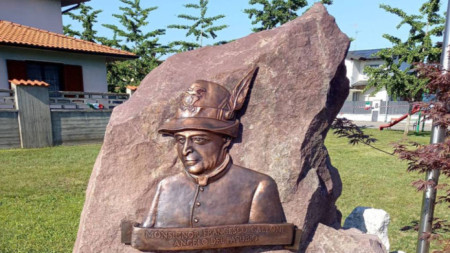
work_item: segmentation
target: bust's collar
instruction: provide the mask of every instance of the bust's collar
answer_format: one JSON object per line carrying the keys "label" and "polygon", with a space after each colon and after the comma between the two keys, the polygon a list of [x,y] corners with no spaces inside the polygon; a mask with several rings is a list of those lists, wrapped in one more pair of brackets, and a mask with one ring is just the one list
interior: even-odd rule
{"label": "bust's collar", "polygon": [[188,176],[193,179],[195,183],[201,186],[205,186],[214,181],[222,177],[230,166],[232,162],[229,154],[227,154],[223,162],[216,168],[212,171],[206,175],[196,175],[189,173],[185,171]]}

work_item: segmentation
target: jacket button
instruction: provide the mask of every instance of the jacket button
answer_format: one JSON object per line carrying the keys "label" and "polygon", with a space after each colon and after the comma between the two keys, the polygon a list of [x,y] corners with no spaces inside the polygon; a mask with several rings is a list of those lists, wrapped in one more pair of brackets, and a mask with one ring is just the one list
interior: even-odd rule
{"label": "jacket button", "polygon": [[204,191],[204,187],[200,187],[199,189],[202,193]]}
{"label": "jacket button", "polygon": [[196,202],[196,206],[198,207],[202,204],[200,202]]}
{"label": "jacket button", "polygon": [[197,223],[199,222],[199,219],[195,218],[194,217],[194,222]]}

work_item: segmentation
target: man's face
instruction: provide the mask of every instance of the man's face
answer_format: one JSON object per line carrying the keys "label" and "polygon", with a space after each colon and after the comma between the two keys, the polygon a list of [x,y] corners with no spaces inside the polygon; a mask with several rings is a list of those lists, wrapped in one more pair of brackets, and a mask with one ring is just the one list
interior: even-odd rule
{"label": "man's face", "polygon": [[185,168],[189,173],[197,175],[205,173],[217,167],[224,160],[226,153],[226,149],[230,143],[230,140],[221,135],[206,131],[194,130],[186,130],[175,133],[174,137],[175,137],[177,144],[177,149],[178,155]]}

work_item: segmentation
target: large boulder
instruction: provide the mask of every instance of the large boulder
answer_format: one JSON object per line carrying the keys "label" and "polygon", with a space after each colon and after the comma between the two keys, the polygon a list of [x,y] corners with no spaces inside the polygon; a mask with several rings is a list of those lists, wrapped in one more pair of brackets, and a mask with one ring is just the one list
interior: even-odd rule
{"label": "large boulder", "polygon": [[339,30],[334,19],[321,4],[316,4],[301,17],[278,28],[253,34],[224,45],[204,48],[175,55],[169,58],[143,80],[137,92],[124,104],[115,109],[107,128],[104,143],[93,170],[87,191],[74,252],[138,252],[129,246],[120,244],[120,221],[126,219],[141,222],[147,212],[159,181],[182,170],[173,147],[172,138],[159,135],[156,130],[165,120],[175,116],[178,96],[195,80],[202,79],[219,83],[230,89],[254,66],[258,66],[259,70],[252,87],[247,103],[241,113],[241,136],[235,140],[230,152],[235,164],[268,174],[277,182],[283,207],[288,221],[297,225],[304,230],[302,251],[306,247],[319,223],[336,228],[340,227],[340,214],[334,203],[341,192],[341,182],[338,172],[331,164],[324,142],[328,130],[348,94],[348,82],[344,62],[349,43],[349,38]]}
{"label": "large boulder", "polygon": [[306,252],[311,253],[327,253],[331,252],[336,253],[384,253],[388,252],[376,235],[370,235],[364,234],[360,231],[354,228],[346,230],[342,229],[338,230],[319,224],[315,232],[312,242],[308,246]]}
{"label": "large boulder", "polygon": [[385,211],[381,209],[377,209],[368,207],[363,207],[359,206],[355,208],[345,220],[343,228],[346,229],[355,228],[367,234],[375,235],[379,237],[388,252],[390,247],[388,235],[388,227],[390,222],[390,218],[389,214]]}

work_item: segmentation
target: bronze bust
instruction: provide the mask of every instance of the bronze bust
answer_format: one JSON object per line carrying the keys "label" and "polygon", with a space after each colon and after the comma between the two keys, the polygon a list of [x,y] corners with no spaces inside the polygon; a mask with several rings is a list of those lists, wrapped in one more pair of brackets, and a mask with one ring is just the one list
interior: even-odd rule
{"label": "bronze bust", "polygon": [[166,178],[160,182],[149,214],[143,225],[145,227],[197,227],[254,223],[284,223],[285,219],[276,184],[273,179],[266,175],[249,169],[234,165],[228,151],[232,139],[238,135],[239,121],[234,119],[235,111],[240,109],[244,102],[254,71],[252,71],[236,88],[231,95],[225,87],[215,83],[201,80],[194,83],[181,97],[181,105],[175,118],[167,122],[159,129],[160,133],[173,135],[176,140],[178,156],[184,166],[184,171],[176,175]]}
{"label": "bronze bust", "polygon": [[[228,152],[233,138],[237,137],[239,129],[239,121],[236,117],[236,112],[242,108],[250,86],[257,69],[251,71],[237,84],[232,93],[219,84],[209,81],[199,80],[195,82],[182,94],[176,116],[162,125],[158,132],[175,137],[178,156],[184,167],[183,171],[160,181],[148,215],[142,224],[135,229],[135,236],[131,245],[142,250],[170,250],[220,248],[255,245],[289,245],[293,243],[295,234],[293,224],[287,224],[275,181],[269,176],[234,164]],[[162,243],[158,240],[171,241]]]}

